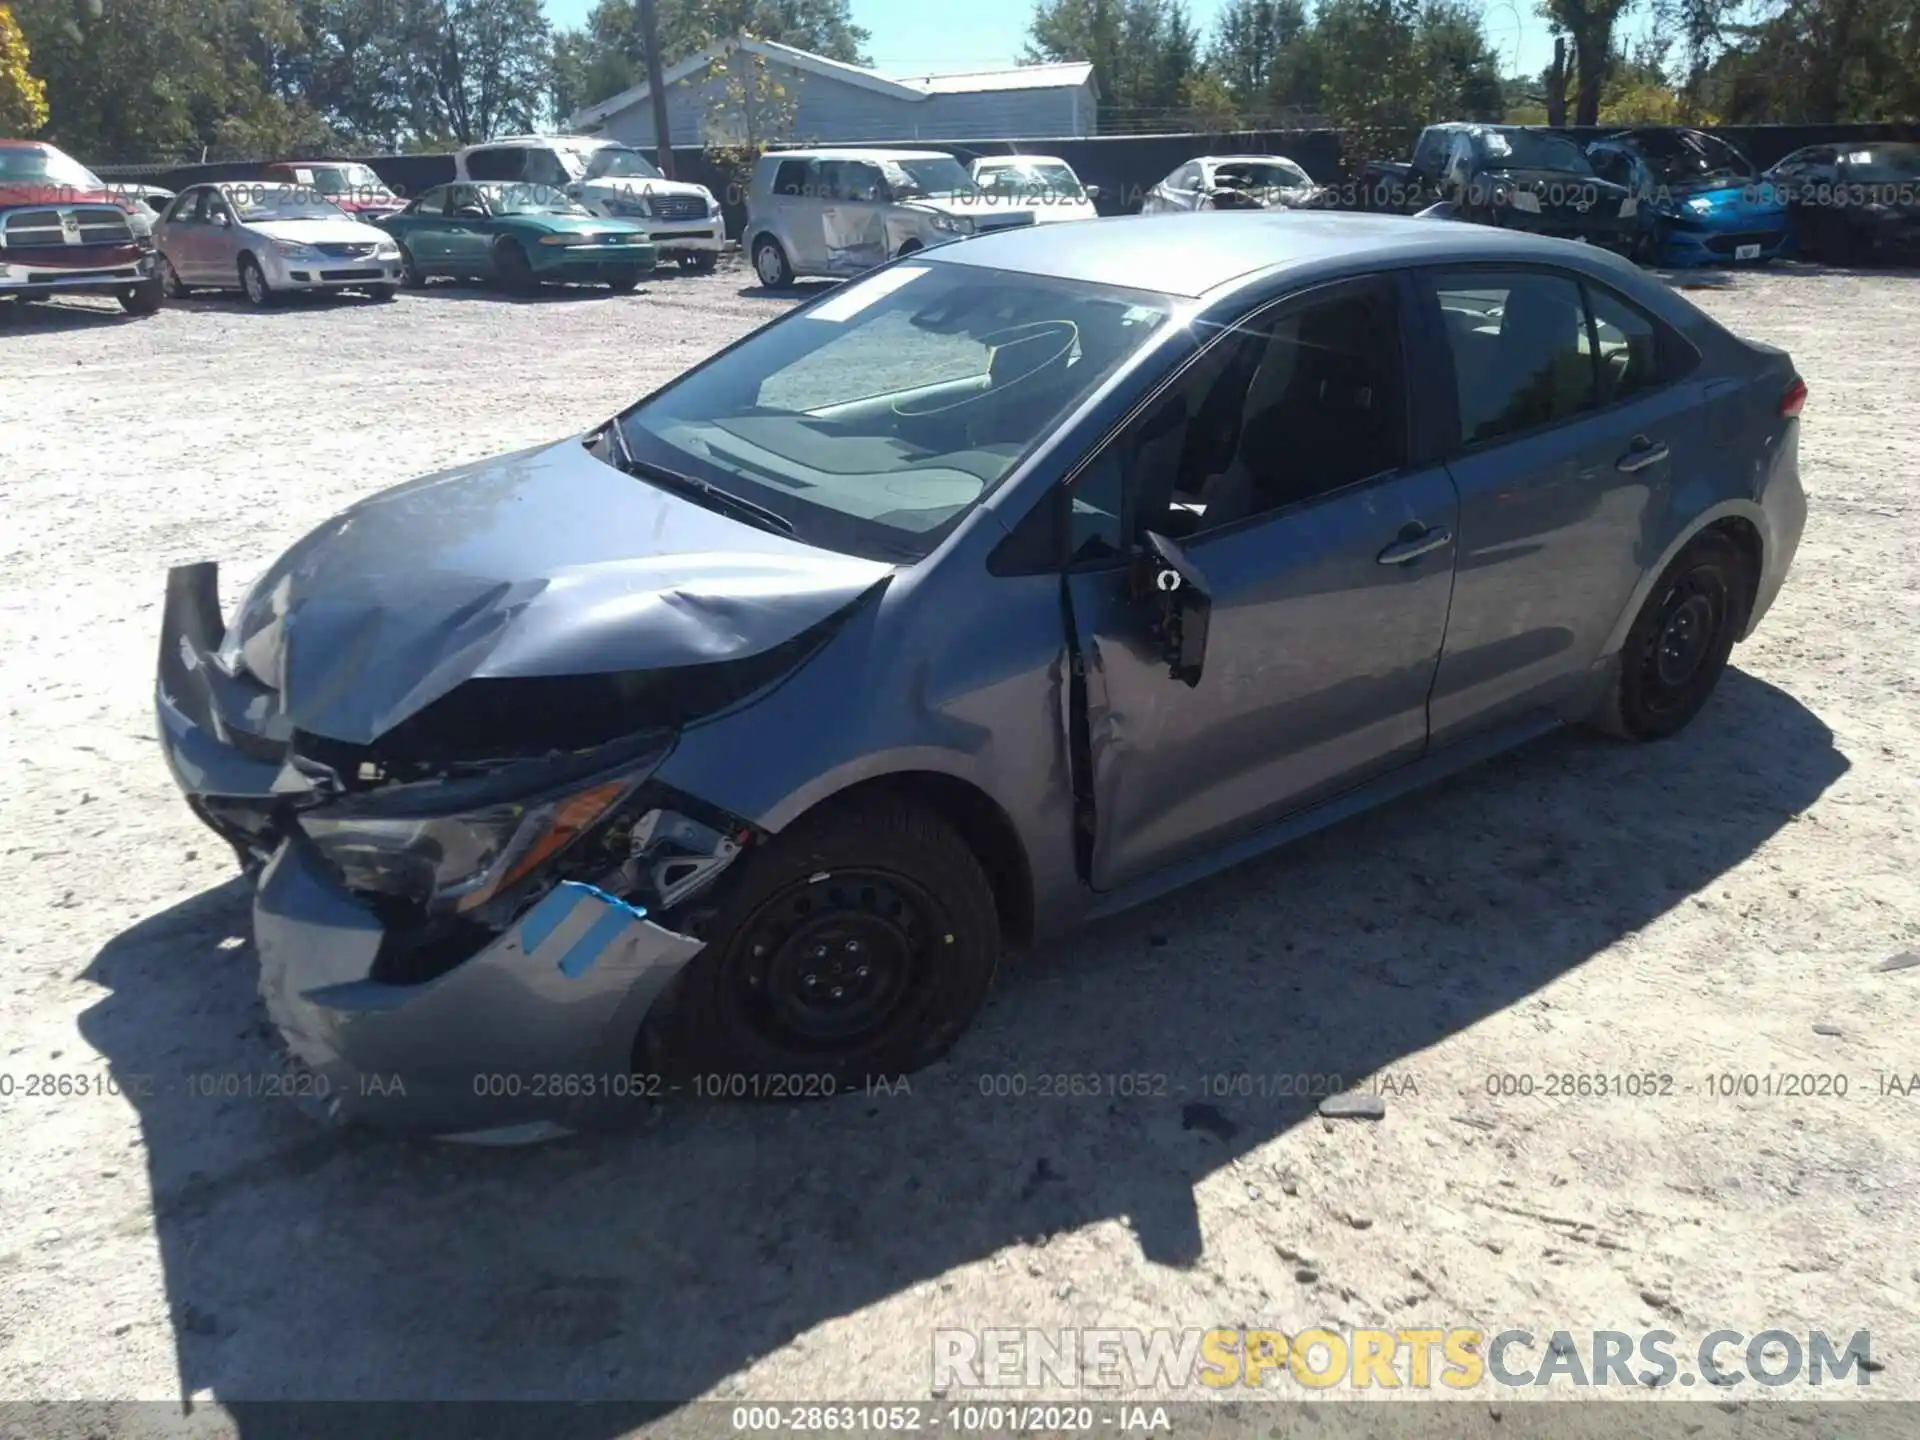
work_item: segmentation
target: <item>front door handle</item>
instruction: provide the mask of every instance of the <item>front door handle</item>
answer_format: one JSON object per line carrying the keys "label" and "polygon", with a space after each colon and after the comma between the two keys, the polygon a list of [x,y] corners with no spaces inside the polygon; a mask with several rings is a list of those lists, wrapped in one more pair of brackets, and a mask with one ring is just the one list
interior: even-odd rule
{"label": "front door handle", "polygon": [[1446,526],[1435,526],[1389,545],[1377,555],[1378,563],[1389,565],[1405,564],[1452,543],[1452,533]]}
{"label": "front door handle", "polygon": [[1630,450],[1616,461],[1616,470],[1625,473],[1633,473],[1669,459],[1669,449],[1665,442],[1652,442],[1643,437],[1636,437]]}

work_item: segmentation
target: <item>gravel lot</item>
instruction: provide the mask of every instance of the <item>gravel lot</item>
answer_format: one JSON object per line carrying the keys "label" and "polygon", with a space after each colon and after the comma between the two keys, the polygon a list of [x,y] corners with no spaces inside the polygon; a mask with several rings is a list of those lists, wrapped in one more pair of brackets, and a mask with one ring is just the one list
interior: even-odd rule
{"label": "gravel lot", "polygon": [[[1681,739],[1646,749],[1562,736],[1016,963],[956,1055],[901,1094],[799,1108],[677,1107],[639,1135],[503,1153],[396,1144],[323,1134],[280,1099],[208,1098],[195,1077],[273,1073],[242,889],[223,847],[188,816],[155,749],[149,691],[165,566],[218,557],[229,596],[294,538],[353,498],[408,476],[573,432],[783,308],[736,268],[613,297],[591,292],[521,303],[469,288],[260,312],[199,299],[138,323],[77,303],[0,319],[0,653],[5,981],[0,1016],[0,1397],[260,1400],[291,1397],[928,1398],[936,1327],[1471,1325],[1496,1330],[1672,1329],[1684,1364],[1707,1331],[1872,1332],[1871,1397],[1920,1398],[1920,1104],[1881,1079],[1920,1072],[1920,969],[1877,968],[1920,942],[1920,433],[1914,429],[1917,278],[1786,270],[1743,277],[1693,298],[1741,332],[1791,348],[1812,388],[1801,451],[1812,516],[1788,589],[1703,716]],[[1377,1076],[1384,1122],[1324,1122],[1264,1076]],[[1714,1098],[1710,1075],[1844,1075],[1841,1096]],[[1041,1098],[1044,1075],[1164,1074],[1156,1099]],[[1672,1074],[1672,1094],[1547,1097],[1548,1074]],[[67,1077],[68,1095],[27,1094],[31,1076]],[[1247,1094],[1211,1094],[1211,1076],[1251,1076]],[[1533,1095],[1490,1095],[1501,1074],[1533,1082]],[[139,1088],[138,1095],[97,1093],[109,1069]]]}

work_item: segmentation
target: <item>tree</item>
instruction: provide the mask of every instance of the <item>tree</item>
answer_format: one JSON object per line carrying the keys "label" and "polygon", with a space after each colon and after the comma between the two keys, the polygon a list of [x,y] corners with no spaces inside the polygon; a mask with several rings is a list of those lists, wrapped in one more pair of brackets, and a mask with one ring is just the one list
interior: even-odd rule
{"label": "tree", "polygon": [[1584,126],[1597,125],[1603,90],[1613,54],[1613,31],[1616,22],[1631,0],[1541,0],[1539,13],[1548,19],[1558,38],[1564,37],[1570,47],[1575,97],[1574,124]]}
{"label": "tree", "polygon": [[0,136],[23,136],[31,134],[45,124],[49,114],[44,83],[33,75],[30,69],[30,54],[26,39],[8,6],[0,3]]}
{"label": "tree", "polygon": [[1253,116],[1268,103],[1286,67],[1290,51],[1308,27],[1303,0],[1233,0],[1218,15],[1207,51],[1207,67],[1245,116]]}
{"label": "tree", "polygon": [[1140,131],[1176,126],[1184,113],[1188,83],[1197,68],[1198,35],[1181,0],[1039,0],[1029,23],[1029,41],[1023,58],[1028,62],[1090,61],[1102,97],[1101,114],[1103,128]]}

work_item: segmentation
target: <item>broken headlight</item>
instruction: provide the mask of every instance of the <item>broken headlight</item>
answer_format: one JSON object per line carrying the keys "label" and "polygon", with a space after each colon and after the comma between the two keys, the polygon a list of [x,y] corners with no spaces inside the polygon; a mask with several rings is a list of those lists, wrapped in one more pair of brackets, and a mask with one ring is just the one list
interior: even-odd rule
{"label": "broken headlight", "polygon": [[664,746],[610,775],[604,765],[590,778],[581,771],[580,756],[558,766],[543,762],[513,766],[499,774],[475,780],[400,785],[300,813],[298,824],[352,892],[397,899],[437,915],[467,915],[531,876],[603,820],[651,774],[666,753]]}

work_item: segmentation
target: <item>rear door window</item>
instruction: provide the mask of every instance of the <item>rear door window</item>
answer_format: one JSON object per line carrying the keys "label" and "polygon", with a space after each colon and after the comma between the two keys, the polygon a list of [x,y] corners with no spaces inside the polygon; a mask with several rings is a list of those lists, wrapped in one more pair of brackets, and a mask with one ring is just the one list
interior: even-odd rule
{"label": "rear door window", "polygon": [[1572,418],[1599,406],[1599,381],[1580,284],[1570,276],[1550,271],[1488,271],[1438,272],[1429,277],[1452,356],[1461,442],[1475,446]]}
{"label": "rear door window", "polygon": [[497,147],[475,151],[467,157],[466,167],[469,178],[480,181],[512,181],[521,179],[526,152],[516,147]]}
{"label": "rear door window", "polygon": [[787,197],[798,197],[808,193],[809,181],[809,162],[802,160],[787,160],[779,163],[774,179],[773,188],[775,194]]}

